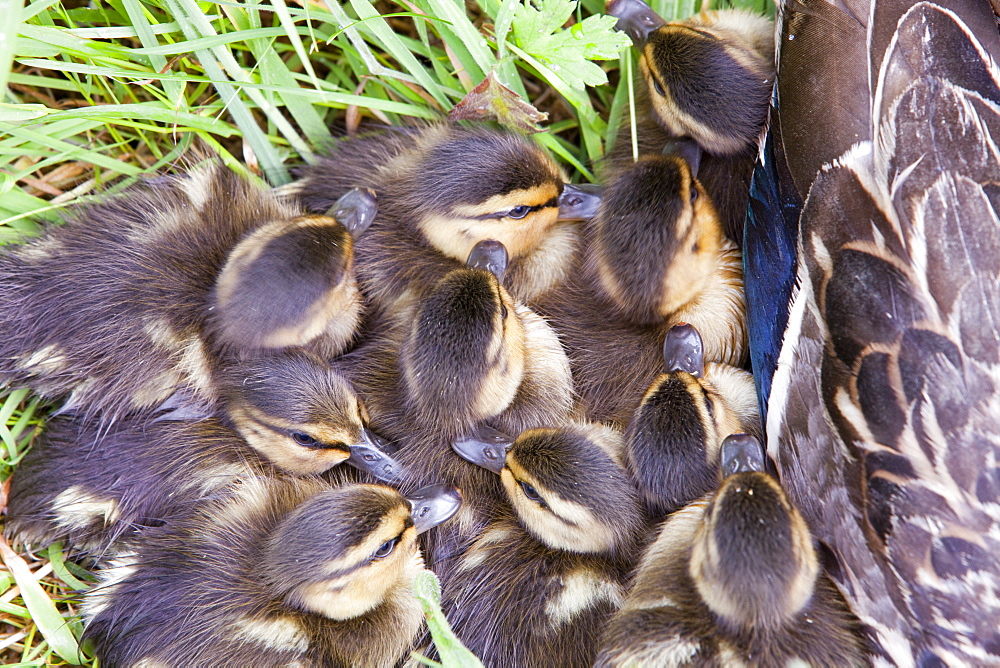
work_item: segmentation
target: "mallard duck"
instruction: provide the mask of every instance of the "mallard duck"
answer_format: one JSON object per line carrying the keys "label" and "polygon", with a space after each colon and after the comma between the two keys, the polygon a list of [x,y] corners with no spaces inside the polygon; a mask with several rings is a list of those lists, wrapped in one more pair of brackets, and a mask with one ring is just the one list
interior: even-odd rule
{"label": "mallard duck", "polygon": [[570,419],[574,410],[573,384],[568,361],[559,340],[545,321],[521,303],[513,301],[500,282],[506,263],[502,244],[486,239],[471,251],[468,266],[448,272],[416,305],[410,315],[345,357],[352,379],[370,410],[373,428],[401,448],[393,455],[408,472],[403,488],[440,481],[455,485],[465,492],[465,502],[457,518],[425,540],[427,562],[438,571],[440,560],[453,552],[452,544],[475,534],[502,496],[497,480],[453,454],[451,441],[485,423],[506,431],[518,431],[540,424],[558,425]]}
{"label": "mallard duck", "polygon": [[488,666],[591,666],[597,651],[597,642],[609,616],[622,604],[644,522],[636,495],[620,463],[622,435],[605,425],[580,423],[565,427],[531,429],[512,439],[494,431],[480,432],[458,440],[454,447],[461,456],[499,476],[510,505],[493,520],[461,556],[449,577],[443,580],[442,606],[457,636]]}
{"label": "mallard duck", "polygon": [[48,398],[68,396],[63,410],[79,410],[88,415],[103,414],[107,423],[129,412],[155,409],[178,390],[202,408],[216,399],[215,374],[228,354],[249,351],[308,347],[327,357],[347,349],[359,323],[361,303],[353,273],[351,229],[360,233],[374,215],[375,203],[370,193],[353,190],[334,206],[343,223],[324,215],[306,215],[219,165],[211,165],[180,175],[160,177],[135,185],[123,193],[74,210],[63,225],[49,227],[42,238],[0,252],[0,307],[5,315],[0,332],[0,382],[28,386]]}
{"label": "mallard duck", "polygon": [[564,280],[577,243],[577,225],[560,224],[560,196],[566,195],[564,218],[575,220],[588,215],[586,203],[597,200],[584,190],[567,188],[559,168],[541,148],[521,135],[497,127],[441,124],[412,129],[397,128],[337,141],[317,163],[303,168],[300,181],[285,190],[312,212],[326,212],[333,200],[353,185],[373,188],[379,199],[379,213],[372,228],[356,246],[360,286],[375,308],[391,309],[398,299],[422,293],[451,270],[462,266],[476,242],[486,239],[501,241],[511,257],[506,285],[514,297],[527,302]]}
{"label": "mallard duck", "polygon": [[[798,220],[798,274],[768,402],[768,448],[790,497],[837,563],[831,572],[873,642],[875,663],[903,665],[1000,665],[1000,524],[998,471],[1000,399],[997,314],[1000,246],[996,198],[1000,169],[997,148],[1000,88],[996,59],[1000,46],[995,15],[988,2],[862,3],[852,7],[816,0],[782,7],[777,95],[781,137],[773,145],[804,205]],[[799,75],[804,71],[823,73],[806,86]]]}
{"label": "mallard duck", "polygon": [[590,420],[612,420],[623,427],[662,367],[662,346],[666,330],[680,322],[692,323],[703,336],[706,360],[740,365],[746,349],[740,252],[724,236],[711,201],[692,172],[689,162],[674,151],[667,155],[647,156],[622,172],[604,189],[598,215],[585,227],[585,246],[570,281],[534,306],[550,320],[567,349],[584,411]]}
{"label": "mallard duck", "polygon": [[367,410],[338,371],[305,355],[288,353],[234,366],[224,387],[228,412],[221,417],[192,420],[123,419],[108,427],[78,417],[58,416],[51,418],[15,471],[9,496],[6,531],[26,543],[40,547],[61,539],[77,553],[104,558],[119,551],[117,543],[151,526],[160,526],[190,504],[210,499],[235,480],[255,475],[318,474],[344,461],[389,484],[400,484],[404,471],[385,449],[383,440],[368,428]]}
{"label": "mallard duck", "polygon": [[[705,11],[681,21],[666,22],[641,0],[607,0],[607,13],[619,17],[618,28],[630,34],[641,55],[639,60],[645,84],[637,89],[636,104],[637,134],[640,155],[660,153],[664,145],[685,137],[694,140],[704,151],[698,177],[717,206],[726,235],[741,246],[750,178],[759,138],[765,127],[773,81],[774,26],[770,19],[742,9]],[[631,127],[624,127],[609,157],[606,168],[610,174],[632,159]]]}
{"label": "mallard duck", "polygon": [[822,570],[807,526],[776,480],[764,472],[764,454],[760,443],[746,434],[729,435],[721,447],[721,469],[725,477],[715,492],[684,507],[665,522],[657,540],[648,549],[638,567],[633,587],[623,606],[609,624],[595,666],[788,666],[862,666],[864,661],[858,623]]}
{"label": "mallard duck", "polygon": [[327,665],[389,668],[403,658],[423,624],[423,612],[412,591],[412,578],[423,567],[416,536],[454,514],[460,498],[454,489],[425,490],[415,502],[386,487],[356,484],[333,489],[318,479],[251,477],[234,486],[226,497],[206,502],[186,518],[146,535],[134,554],[124,556],[100,574],[100,584],[84,597],[85,637],[91,641],[102,665],[203,665],[226,666],[271,665]]}
{"label": "mallard duck", "polygon": [[705,363],[700,335],[692,325],[682,324],[671,328],[664,339],[664,372],[650,386],[628,425],[625,435],[625,463],[650,518],[656,522],[690,502],[717,489],[719,470],[719,449],[724,438],[733,433],[750,431],[758,435],[762,434],[753,379],[746,371],[725,364]]}

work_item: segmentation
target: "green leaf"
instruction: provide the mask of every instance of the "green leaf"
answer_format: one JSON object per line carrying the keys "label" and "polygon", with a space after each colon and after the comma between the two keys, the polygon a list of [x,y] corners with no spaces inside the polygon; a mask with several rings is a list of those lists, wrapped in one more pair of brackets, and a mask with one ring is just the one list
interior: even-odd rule
{"label": "green leaf", "polygon": [[561,77],[570,87],[582,90],[585,85],[595,86],[607,83],[607,76],[598,65],[585,61],[614,59],[632,44],[627,34],[613,30],[618,20],[613,16],[594,15],[574,24],[568,29],[560,29],[572,14],[577,4],[574,0],[539,0],[537,10],[528,3],[520,5],[515,13],[513,24],[514,37],[518,46]]}
{"label": "green leaf", "polygon": [[[432,571],[422,570],[415,578],[413,584],[414,593],[423,608],[429,630],[441,659],[441,665],[451,668],[482,668],[483,665],[477,657],[462,644],[451,628],[440,607],[441,595],[440,581]],[[425,659],[426,665],[435,665]]]}
{"label": "green leaf", "polygon": [[547,119],[548,114],[540,112],[513,91],[499,83],[493,71],[485,79],[472,89],[469,94],[454,107],[449,114],[449,119],[454,121],[465,120],[481,121],[486,120],[495,120],[522,133],[532,133],[544,130],[539,124]]}

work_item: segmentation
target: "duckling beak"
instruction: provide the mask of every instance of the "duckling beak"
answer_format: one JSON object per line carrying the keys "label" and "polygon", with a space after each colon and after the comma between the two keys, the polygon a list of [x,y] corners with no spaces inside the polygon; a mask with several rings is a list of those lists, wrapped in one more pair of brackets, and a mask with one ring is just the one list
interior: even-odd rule
{"label": "duckling beak", "polygon": [[335,219],[349,231],[353,238],[358,238],[371,224],[377,213],[377,203],[375,191],[370,189],[353,188],[341,197],[340,197],[326,215]]}
{"label": "duckling beak", "polygon": [[442,523],[450,518],[458,511],[462,501],[460,489],[444,484],[436,484],[420,488],[407,498],[411,506],[411,514],[417,534],[423,533],[429,529]]}
{"label": "duckling beak", "polygon": [[606,0],[606,13],[619,18],[616,28],[627,33],[631,38],[636,47],[641,48],[650,34],[660,27],[666,24],[666,21],[657,14],[642,0]]}
{"label": "duckling beak", "polygon": [[677,155],[686,161],[691,172],[692,178],[697,178],[702,153],[702,149],[694,140],[687,138],[679,138],[667,142],[661,152],[665,155]]}
{"label": "duckling beak", "polygon": [[466,261],[466,265],[471,268],[489,271],[496,277],[498,282],[502,283],[508,266],[508,253],[506,247],[499,241],[492,239],[485,239],[475,244]]}
{"label": "duckling beak", "polygon": [[500,474],[505,465],[506,454],[514,441],[509,435],[482,424],[473,432],[457,439],[453,443],[453,450],[463,458],[472,463]]}
{"label": "duckling beak", "polygon": [[389,443],[370,430],[366,428],[362,430],[362,442],[349,446],[351,456],[345,461],[356,468],[370,474],[380,481],[390,484],[398,484],[402,482],[404,475],[404,468],[388,454]]}
{"label": "duckling beak", "polygon": [[588,220],[597,215],[599,209],[603,187],[596,184],[565,184],[559,199],[559,205],[558,220],[562,221],[579,220]]}
{"label": "duckling beak", "polygon": [[666,336],[663,349],[665,370],[668,374],[677,371],[684,371],[697,378],[703,377],[704,369],[703,340],[695,327],[686,323],[680,323],[670,328]]}
{"label": "duckling beak", "polygon": [[721,445],[721,466],[723,478],[739,473],[754,471],[761,472],[765,470],[764,452],[761,444],[753,436],[743,433],[737,433],[726,436]]}

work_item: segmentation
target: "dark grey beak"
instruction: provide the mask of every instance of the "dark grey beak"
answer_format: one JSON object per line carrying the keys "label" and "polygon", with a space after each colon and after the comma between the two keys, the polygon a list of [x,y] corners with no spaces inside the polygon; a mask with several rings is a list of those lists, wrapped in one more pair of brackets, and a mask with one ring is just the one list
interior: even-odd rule
{"label": "dark grey beak", "polygon": [[473,247],[467,259],[466,265],[471,268],[487,270],[496,277],[501,284],[508,266],[508,253],[506,248],[499,240],[487,239],[479,242]]}
{"label": "dark grey beak", "polygon": [[470,462],[499,474],[504,469],[506,454],[514,441],[511,437],[504,433],[484,425],[482,425],[473,432],[453,441],[453,450],[463,458]]}
{"label": "dark grey beak", "polygon": [[606,0],[606,10],[608,14],[619,18],[616,28],[621,31],[626,32],[632,39],[635,46],[641,48],[647,40],[649,35],[667,22],[657,14],[642,0]]}
{"label": "dark grey beak", "polygon": [[379,480],[391,485],[397,485],[401,483],[403,478],[403,467],[388,454],[390,448],[388,442],[365,427],[362,431],[362,442],[350,446],[350,456],[347,463],[362,471],[367,472]]}
{"label": "dark grey beak", "polygon": [[726,437],[721,445],[721,468],[723,478],[739,473],[752,471],[761,472],[765,471],[765,463],[763,447],[753,436],[743,433],[736,433]]}
{"label": "dark grey beak", "polygon": [[691,324],[681,323],[671,327],[666,336],[663,349],[665,370],[668,374],[677,371],[684,371],[700,379],[704,374],[704,368],[703,341],[698,331]]}
{"label": "dark grey beak", "polygon": [[440,484],[422,487],[407,497],[411,507],[411,516],[418,535],[438,525],[451,518],[458,510],[461,504],[461,493],[459,489],[450,485]]}
{"label": "dark grey beak", "polygon": [[354,238],[357,238],[367,230],[377,214],[377,203],[375,191],[370,189],[353,188],[340,197],[326,215],[332,217],[344,226]]}
{"label": "dark grey beak", "polygon": [[694,140],[686,138],[680,138],[667,142],[662,151],[664,155],[676,154],[685,160],[688,164],[693,178],[697,178],[702,154],[702,149]]}
{"label": "dark grey beak", "polygon": [[577,220],[588,220],[597,215],[600,205],[603,187],[596,184],[565,184],[562,193],[559,198],[559,208],[558,219],[562,221]]}

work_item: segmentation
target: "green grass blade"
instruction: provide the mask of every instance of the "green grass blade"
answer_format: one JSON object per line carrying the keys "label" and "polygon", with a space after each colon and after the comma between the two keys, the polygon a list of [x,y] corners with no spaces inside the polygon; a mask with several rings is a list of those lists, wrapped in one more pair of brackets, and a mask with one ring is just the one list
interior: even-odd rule
{"label": "green grass blade", "polygon": [[10,548],[6,541],[0,538],[0,556],[17,583],[26,606],[31,614],[32,619],[52,649],[66,662],[77,664],[82,663],[84,659],[70,627],[46,592],[35,578],[25,561]]}
{"label": "green grass blade", "polygon": [[89,589],[89,585],[75,577],[69,570],[66,565],[64,559],[61,542],[57,542],[50,545],[47,550],[46,555],[53,567],[53,571],[60,580],[75,591],[83,591]]}
{"label": "green grass blade", "polygon": [[440,607],[441,593],[440,583],[436,575],[428,570],[421,570],[414,579],[413,587],[414,593],[423,608],[428,627],[441,659],[441,665],[451,668],[482,668],[483,665],[477,657],[462,644],[451,628]]}
{"label": "green grass blade", "polygon": [[23,0],[0,0],[0,16],[4,17],[0,30],[0,102],[5,101],[9,74],[15,53],[18,29],[21,24],[21,15],[23,7]]}

